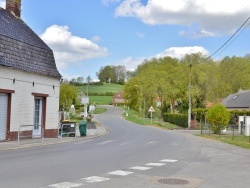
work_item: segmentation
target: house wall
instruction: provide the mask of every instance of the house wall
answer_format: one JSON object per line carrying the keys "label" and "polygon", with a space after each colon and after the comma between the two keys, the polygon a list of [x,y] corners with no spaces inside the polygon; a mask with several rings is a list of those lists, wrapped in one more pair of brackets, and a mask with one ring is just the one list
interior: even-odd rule
{"label": "house wall", "polygon": [[[18,129],[20,125],[32,125],[34,120],[34,94],[31,93],[38,93],[47,95],[46,102],[46,111],[45,132],[45,136],[49,137],[53,137],[57,136],[57,129],[59,121],[58,115],[59,107],[59,100],[60,80],[55,78],[51,78],[44,76],[34,74],[9,68],[8,67],[0,66],[0,89],[8,90],[12,90],[15,92],[11,94],[11,109],[10,126],[10,130],[11,140],[16,138]],[[34,81],[34,86],[32,85]],[[15,82],[12,81],[15,79]]]}

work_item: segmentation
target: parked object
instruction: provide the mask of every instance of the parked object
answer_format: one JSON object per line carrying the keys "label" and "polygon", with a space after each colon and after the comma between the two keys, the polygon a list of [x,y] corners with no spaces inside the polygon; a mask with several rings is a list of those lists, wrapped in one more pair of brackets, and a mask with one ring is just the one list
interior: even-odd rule
{"label": "parked object", "polygon": [[76,137],[76,122],[74,121],[68,121],[66,120],[61,123],[61,127],[59,131],[61,136],[65,136],[64,135],[71,137]]}
{"label": "parked object", "polygon": [[86,136],[87,134],[87,125],[86,121],[81,121],[79,124],[79,129],[81,137],[82,136]]}

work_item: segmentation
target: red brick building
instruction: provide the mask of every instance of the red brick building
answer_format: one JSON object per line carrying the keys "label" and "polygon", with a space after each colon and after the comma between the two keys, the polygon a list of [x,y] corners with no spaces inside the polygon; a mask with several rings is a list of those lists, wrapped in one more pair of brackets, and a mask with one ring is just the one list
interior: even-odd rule
{"label": "red brick building", "polygon": [[120,92],[115,93],[113,97],[113,105],[116,106],[125,104],[125,99],[123,97],[123,91],[118,91]]}

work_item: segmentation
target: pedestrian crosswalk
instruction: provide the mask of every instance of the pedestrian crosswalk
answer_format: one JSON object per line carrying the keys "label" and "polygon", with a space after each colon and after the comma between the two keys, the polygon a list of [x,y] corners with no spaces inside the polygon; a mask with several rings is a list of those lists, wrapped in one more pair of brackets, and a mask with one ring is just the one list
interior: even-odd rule
{"label": "pedestrian crosswalk", "polygon": [[145,165],[150,166],[162,166],[166,164],[164,163],[148,163]]}
{"label": "pedestrian crosswalk", "polygon": [[133,172],[127,171],[117,170],[115,171],[107,173],[113,175],[124,176],[129,175],[135,173]]}
{"label": "pedestrian crosswalk", "polygon": [[109,178],[102,177],[96,176],[90,176],[92,177],[82,178],[82,179],[89,183],[100,182],[107,181],[111,179]]}
{"label": "pedestrian crosswalk", "polygon": [[132,170],[142,170],[142,171],[151,169],[152,167],[136,166],[134,167],[129,168]]}
{"label": "pedestrian crosswalk", "polygon": [[71,182],[63,182],[49,185],[43,188],[72,188],[79,187],[92,183],[99,183],[107,181],[111,181],[113,176],[117,177],[118,176],[122,177],[124,176],[128,176],[136,173],[139,171],[144,171],[149,170],[153,168],[160,167],[165,165],[168,163],[173,163],[178,161],[179,160],[171,159],[162,159],[157,162],[147,163],[141,166],[134,166],[127,169],[129,170],[117,170],[106,173],[106,175],[102,176],[95,176],[85,177],[78,180],[75,180]]}

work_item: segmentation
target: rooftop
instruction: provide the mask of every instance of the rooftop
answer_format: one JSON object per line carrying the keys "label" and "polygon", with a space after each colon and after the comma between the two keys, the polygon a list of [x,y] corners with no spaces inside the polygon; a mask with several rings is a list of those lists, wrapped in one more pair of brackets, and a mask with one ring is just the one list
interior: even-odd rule
{"label": "rooftop", "polygon": [[61,78],[61,75],[57,69],[54,57],[53,52],[35,32],[20,18],[15,16],[9,12],[2,8],[0,8],[0,62],[0,66],[4,66],[11,67],[17,69],[50,77]]}

